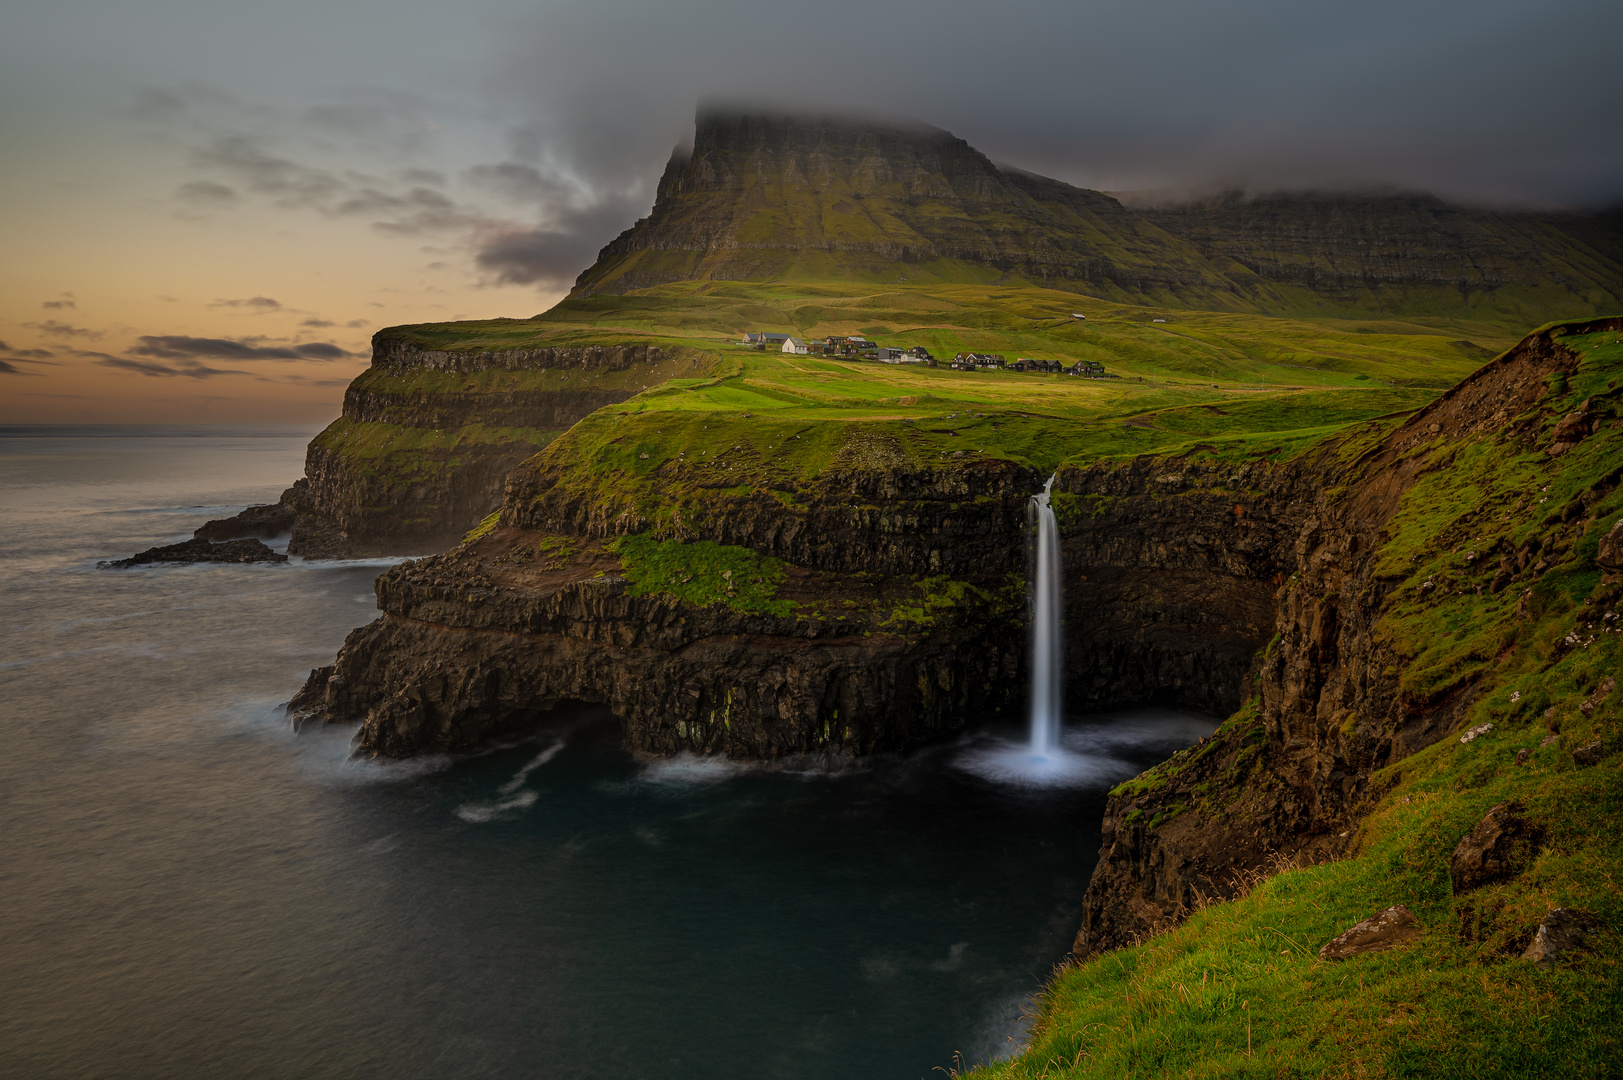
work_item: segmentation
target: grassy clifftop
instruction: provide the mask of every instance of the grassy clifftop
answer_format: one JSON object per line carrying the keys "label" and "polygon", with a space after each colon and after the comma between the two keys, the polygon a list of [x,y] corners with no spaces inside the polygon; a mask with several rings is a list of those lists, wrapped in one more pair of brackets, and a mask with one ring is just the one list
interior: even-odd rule
{"label": "grassy clifftop", "polygon": [[[1199,1076],[1612,1076],[1623,1046],[1623,688],[1623,575],[1599,565],[1602,539],[1623,515],[1623,340],[1617,331],[1562,335],[1556,340],[1581,356],[1574,377],[1552,377],[1535,416],[1513,418],[1506,432],[1452,446],[1443,439],[1420,448],[1427,464],[1403,498],[1376,558],[1377,573],[1392,587],[1377,631],[1396,660],[1405,697],[1421,703],[1446,692],[1470,695],[1458,729],[1428,748],[1387,765],[1372,777],[1372,800],[1339,861],[1260,876],[1248,896],[1195,911],[1179,929],[1061,970],[1039,1004],[1030,1048],[975,1075],[990,1077]],[[1476,886],[1450,877],[1454,848],[1491,807],[1516,806],[1537,837],[1501,878]],[[1238,711],[1213,743],[1252,747],[1223,788],[1193,788],[1207,817],[1240,810],[1247,786],[1265,784],[1272,772],[1254,702]],[[1318,960],[1317,951],[1337,933],[1395,903],[1409,907],[1424,928],[1416,943],[1335,963]],[[1560,906],[1596,916],[1606,929],[1546,971],[1521,958],[1545,913]],[[1118,790],[1134,800],[1196,774],[1210,746],[1187,751]]]}

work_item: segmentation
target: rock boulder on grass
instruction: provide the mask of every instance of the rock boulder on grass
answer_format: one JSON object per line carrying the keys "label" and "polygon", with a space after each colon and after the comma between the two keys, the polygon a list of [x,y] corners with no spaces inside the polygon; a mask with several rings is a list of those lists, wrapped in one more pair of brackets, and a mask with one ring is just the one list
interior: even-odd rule
{"label": "rock boulder on grass", "polygon": [[1343,960],[1366,953],[1380,951],[1418,939],[1424,929],[1411,911],[1402,905],[1394,905],[1370,918],[1358,923],[1327,943],[1319,952],[1319,959],[1329,961]]}
{"label": "rock boulder on grass", "polygon": [[1458,895],[1482,886],[1516,876],[1531,860],[1542,837],[1542,830],[1524,817],[1522,806],[1508,802],[1495,805],[1458,844],[1450,860],[1450,872],[1454,893]]}
{"label": "rock boulder on grass", "polygon": [[1542,921],[1531,944],[1522,957],[1544,970],[1549,970],[1563,954],[1586,949],[1590,937],[1599,931],[1601,923],[1594,917],[1578,909],[1558,908],[1551,911]]}
{"label": "rock boulder on grass", "polygon": [[1596,562],[1606,574],[1608,581],[1623,576],[1623,518],[1619,518],[1601,539],[1596,557]]}

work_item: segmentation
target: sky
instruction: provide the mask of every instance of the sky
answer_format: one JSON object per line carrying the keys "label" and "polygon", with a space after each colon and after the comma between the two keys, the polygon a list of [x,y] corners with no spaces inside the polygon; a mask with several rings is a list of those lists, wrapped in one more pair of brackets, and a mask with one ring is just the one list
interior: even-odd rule
{"label": "sky", "polygon": [[824,0],[816,4],[755,0],[467,0],[455,6],[408,0],[12,0],[0,19],[0,423],[322,422],[336,417],[345,384],[367,366],[371,333],[393,323],[531,315],[556,303],[602,245],[645,213],[671,147],[690,138],[695,106],[709,99],[904,113],[952,131],[999,161],[1107,191],[1384,187],[1425,190],[1470,203],[1547,208],[1609,207],[1623,199],[1623,6],[1612,0],[1366,0],[1358,4],[1287,0]]}

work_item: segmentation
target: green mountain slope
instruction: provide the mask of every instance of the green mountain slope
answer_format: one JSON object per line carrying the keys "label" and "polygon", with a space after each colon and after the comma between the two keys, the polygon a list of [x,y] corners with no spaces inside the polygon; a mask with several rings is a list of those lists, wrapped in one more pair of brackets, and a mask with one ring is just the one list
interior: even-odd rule
{"label": "green mountain slope", "polygon": [[692,153],[672,156],[650,214],[604,248],[596,264],[581,275],[572,296],[577,298],[692,280],[856,281],[877,284],[1035,284],[1122,301],[1214,310],[1363,317],[1400,312],[1458,317],[1477,312],[1521,323],[1594,314],[1623,305],[1623,271],[1610,218],[1466,210],[1423,196],[1286,196],[1250,201],[1233,197],[1171,210],[1131,210],[1110,196],[995,164],[964,141],[930,126],[826,117],[756,115],[712,111],[699,114]]}

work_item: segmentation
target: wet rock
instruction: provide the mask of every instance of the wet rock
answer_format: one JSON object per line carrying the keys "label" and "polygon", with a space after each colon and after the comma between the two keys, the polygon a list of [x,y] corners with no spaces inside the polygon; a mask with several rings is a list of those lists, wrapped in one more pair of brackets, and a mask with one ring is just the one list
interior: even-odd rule
{"label": "wet rock", "polygon": [[233,517],[208,521],[194,532],[194,538],[212,541],[224,541],[248,537],[274,537],[291,531],[297,514],[293,506],[280,503],[251,505]]}
{"label": "wet rock", "polygon": [[1561,955],[1585,949],[1589,939],[1601,929],[1600,921],[1586,912],[1569,908],[1558,908],[1551,911],[1542,921],[1531,944],[1522,957],[1544,970],[1550,970]]}
{"label": "wet rock", "polygon": [[1423,928],[1411,911],[1402,905],[1394,905],[1372,917],[1356,924],[1333,939],[1320,950],[1319,959],[1329,961],[1343,960],[1366,953],[1380,951],[1413,941],[1421,936]]}
{"label": "wet rock", "polygon": [[1604,755],[1603,744],[1599,740],[1573,751],[1573,758],[1578,765],[1587,767],[1598,764]]}
{"label": "wet rock", "polygon": [[204,539],[194,539],[177,544],[153,547],[127,559],[101,562],[100,567],[121,568],[160,563],[285,563],[288,556],[274,551],[256,539],[241,539],[216,544]]}
{"label": "wet rock", "polygon": [[1458,895],[1487,884],[1508,879],[1519,873],[1530,861],[1543,834],[1539,827],[1525,819],[1521,805],[1507,802],[1494,806],[1458,844],[1450,860],[1450,872],[1454,893]]}

